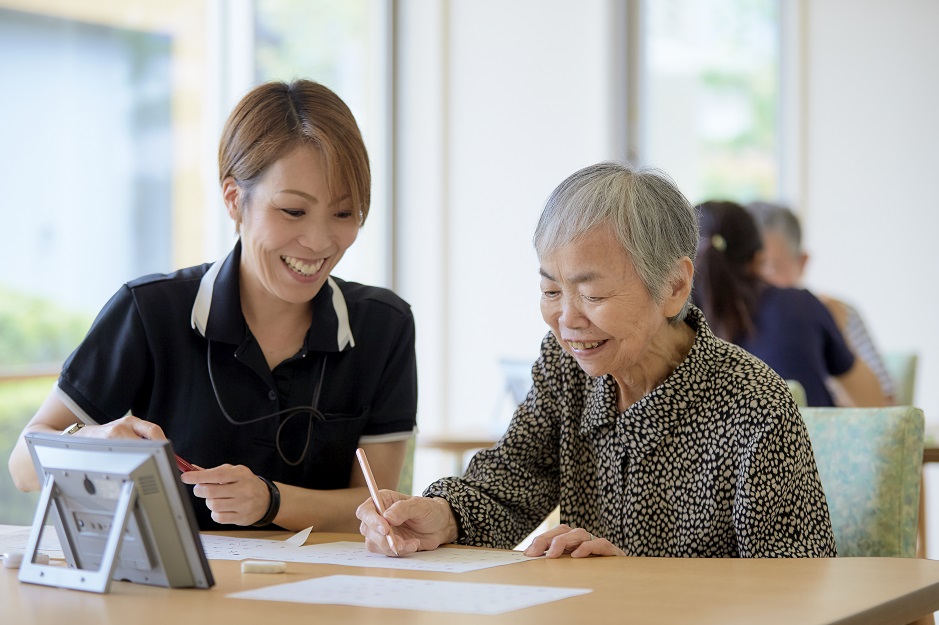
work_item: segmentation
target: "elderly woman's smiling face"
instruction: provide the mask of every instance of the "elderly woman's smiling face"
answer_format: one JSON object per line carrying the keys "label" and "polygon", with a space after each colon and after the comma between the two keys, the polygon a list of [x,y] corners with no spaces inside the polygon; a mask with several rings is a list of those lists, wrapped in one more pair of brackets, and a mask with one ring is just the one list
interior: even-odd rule
{"label": "elderly woman's smiling face", "polygon": [[[678,284],[669,289],[662,304],[655,301],[638,275],[631,260],[608,227],[599,227],[584,236],[541,257],[541,309],[543,317],[564,349],[576,359],[585,372],[594,377],[612,373],[621,387],[639,385],[646,387],[642,394],[661,382],[687,352],[689,327],[685,324],[670,325],[668,319],[680,311],[687,297],[690,286]],[[692,271],[689,260],[686,267],[688,282]]]}

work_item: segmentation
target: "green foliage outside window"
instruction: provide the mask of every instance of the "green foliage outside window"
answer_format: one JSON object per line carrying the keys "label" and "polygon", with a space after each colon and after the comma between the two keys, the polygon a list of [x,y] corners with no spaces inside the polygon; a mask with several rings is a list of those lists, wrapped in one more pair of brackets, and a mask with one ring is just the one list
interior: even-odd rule
{"label": "green foliage outside window", "polygon": [[757,199],[774,199],[780,195],[780,17],[782,8],[778,0],[645,0],[642,5],[646,20],[644,27],[646,66],[642,91],[646,106],[644,158],[674,175],[690,200],[695,203],[710,199],[724,199],[748,202]]}
{"label": "green foliage outside window", "polygon": [[[48,371],[58,367],[81,340],[91,324],[89,315],[73,313],[48,300],[19,293],[0,286],[0,375],[21,375],[37,365]],[[23,494],[15,488],[6,466],[6,462],[24,425],[33,416],[52,388],[57,377],[47,375],[30,379],[19,378],[0,382],[0,457],[3,461],[0,472],[0,524],[31,524],[37,498],[37,493]]]}

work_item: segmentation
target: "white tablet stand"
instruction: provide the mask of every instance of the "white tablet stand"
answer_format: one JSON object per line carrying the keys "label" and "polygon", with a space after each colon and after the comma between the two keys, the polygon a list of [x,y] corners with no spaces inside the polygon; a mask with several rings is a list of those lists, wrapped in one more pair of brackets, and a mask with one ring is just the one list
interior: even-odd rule
{"label": "white tablet stand", "polygon": [[[181,481],[170,442],[132,439],[102,439],[54,434],[29,433],[24,438],[43,485],[28,543],[19,571],[19,581],[107,594],[113,579],[173,588],[210,588],[214,580],[202,546],[197,523],[185,485]],[[45,524],[51,517],[67,563],[40,564],[37,554]]]}
{"label": "white tablet stand", "polygon": [[[46,478],[41,494],[26,550],[20,567],[19,581],[100,593],[108,593],[117,562],[117,557],[131,510],[136,500],[136,486],[132,480],[125,481],[121,488],[99,568],[95,570],[58,566],[49,564],[37,564],[36,558],[43,531],[51,507],[60,515],[57,527],[66,527],[70,525],[62,517],[58,507],[54,505],[54,493],[58,495],[54,475],[49,474]],[[64,553],[74,554],[78,552],[78,546],[72,543],[73,537],[71,532],[65,531],[60,539]]]}

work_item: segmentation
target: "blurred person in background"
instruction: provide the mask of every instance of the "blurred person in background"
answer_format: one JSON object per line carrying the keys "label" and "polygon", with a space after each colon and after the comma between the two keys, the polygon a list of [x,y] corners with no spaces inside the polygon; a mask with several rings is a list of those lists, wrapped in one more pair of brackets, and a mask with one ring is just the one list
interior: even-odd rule
{"label": "blurred person in background", "polygon": [[[746,207],[754,217],[760,230],[763,243],[763,258],[760,269],[763,279],[775,286],[783,288],[794,288],[800,286],[809,256],[804,250],[802,244],[802,232],[799,220],[789,208],[768,202],[753,202]],[[865,362],[877,377],[884,395],[892,404],[895,392],[895,383],[888,372],[883,360],[859,312],[847,302],[830,296],[816,293],[816,295],[828,308],[852,351]]]}
{"label": "blurred person in background", "polygon": [[778,288],[762,279],[763,243],[755,219],[742,205],[728,201],[709,201],[699,205],[700,238],[693,295],[695,303],[701,307],[716,335],[739,345],[765,362],[785,379],[798,381],[804,389],[809,406],[835,406],[836,402],[830,386],[856,406],[882,406],[889,404],[870,368],[851,351],[831,314],[822,302],[806,289]]}

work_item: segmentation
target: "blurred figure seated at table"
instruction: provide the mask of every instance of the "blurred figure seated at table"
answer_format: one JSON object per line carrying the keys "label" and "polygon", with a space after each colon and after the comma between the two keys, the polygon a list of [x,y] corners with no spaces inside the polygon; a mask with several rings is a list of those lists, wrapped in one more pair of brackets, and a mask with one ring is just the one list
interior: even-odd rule
{"label": "blurred figure seated at table", "polygon": [[[762,262],[759,269],[763,279],[772,285],[783,288],[794,288],[800,286],[809,256],[802,247],[802,230],[797,216],[787,207],[767,202],[753,202],[746,207],[754,217],[760,230],[763,246]],[[895,384],[859,312],[850,304],[840,299],[816,293],[817,298],[829,309],[848,345],[856,355],[864,361],[877,377],[884,395],[892,404],[895,394]]]}
{"label": "blurred figure seated at table", "polygon": [[447,543],[504,548],[517,546],[559,504],[561,524],[534,538],[525,554],[546,557],[604,555],[700,557],[827,557],[836,555],[829,514],[806,429],[785,381],[756,357],[713,334],[702,312],[690,303],[698,235],[697,211],[664,173],[617,163],[599,163],[576,172],[558,186],[546,203],[534,237],[541,275],[541,312],[549,328],[532,371],[533,386],[497,445],[476,454],[464,475],[437,480],[419,498],[382,490],[383,516],[369,499],[356,510],[369,551],[391,554],[388,535],[401,556]]}
{"label": "blurred figure seated at table", "polygon": [[763,257],[762,241],[754,217],[739,204],[727,201],[708,201],[699,206],[701,237],[693,299],[704,311],[716,335],[739,345],[765,362],[784,378],[798,381],[805,389],[808,406],[834,406],[835,402],[829,384],[856,406],[882,406],[888,403],[873,373],[849,348],[829,311],[820,300],[807,290],[776,287],[763,280],[760,273]]}

